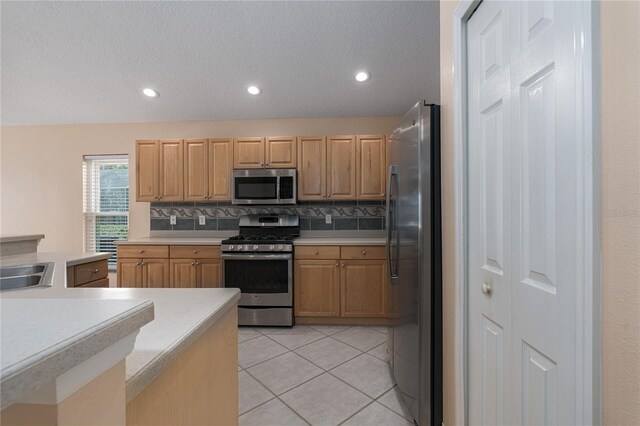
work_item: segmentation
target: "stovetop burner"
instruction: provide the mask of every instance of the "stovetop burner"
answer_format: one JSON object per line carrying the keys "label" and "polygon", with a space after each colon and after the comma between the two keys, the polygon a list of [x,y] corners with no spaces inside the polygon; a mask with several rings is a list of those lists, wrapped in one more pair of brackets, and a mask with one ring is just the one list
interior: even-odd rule
{"label": "stovetop burner", "polygon": [[222,241],[222,253],[237,252],[293,252],[292,242],[299,234],[299,219],[297,216],[283,215],[249,215],[241,217],[239,222],[240,232],[239,234]]}
{"label": "stovetop burner", "polygon": [[224,241],[232,242],[259,241],[266,241],[270,242],[277,241],[289,242],[294,240],[297,237],[294,235],[285,235],[263,234],[264,235],[256,234],[243,234],[231,237]]}

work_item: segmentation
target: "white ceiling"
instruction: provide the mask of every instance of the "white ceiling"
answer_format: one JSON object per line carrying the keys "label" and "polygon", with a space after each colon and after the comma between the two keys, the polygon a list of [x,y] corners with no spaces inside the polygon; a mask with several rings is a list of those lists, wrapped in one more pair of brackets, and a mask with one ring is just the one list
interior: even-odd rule
{"label": "white ceiling", "polygon": [[[402,115],[420,98],[437,103],[439,96],[439,7],[437,1],[407,2],[91,2],[2,2],[1,19],[1,124],[38,124],[317,117],[387,115]],[[358,84],[354,78],[355,71],[368,69],[373,77],[368,83]],[[161,93],[156,100],[140,95],[143,87],[152,87]],[[264,93],[256,97],[246,94],[248,84],[260,85]]]}

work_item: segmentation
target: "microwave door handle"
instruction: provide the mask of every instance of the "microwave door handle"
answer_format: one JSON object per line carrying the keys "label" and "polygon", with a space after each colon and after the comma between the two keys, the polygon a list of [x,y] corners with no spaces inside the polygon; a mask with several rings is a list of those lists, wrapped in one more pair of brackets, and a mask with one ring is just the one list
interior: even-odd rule
{"label": "microwave door handle", "polygon": [[281,183],[280,181],[281,177],[279,176],[277,176],[276,179],[276,200],[280,200],[280,187]]}

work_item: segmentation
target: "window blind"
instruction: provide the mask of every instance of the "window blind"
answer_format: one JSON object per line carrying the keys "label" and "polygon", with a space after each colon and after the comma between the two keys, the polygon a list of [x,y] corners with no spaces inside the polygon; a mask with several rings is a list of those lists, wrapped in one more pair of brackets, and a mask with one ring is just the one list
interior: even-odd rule
{"label": "window blind", "polygon": [[104,155],[100,156],[85,156],[83,161],[84,211],[84,251],[111,252],[112,256],[109,260],[109,268],[114,271],[116,267],[116,248],[114,241],[120,239],[126,239],[128,235],[129,189],[128,155]]}

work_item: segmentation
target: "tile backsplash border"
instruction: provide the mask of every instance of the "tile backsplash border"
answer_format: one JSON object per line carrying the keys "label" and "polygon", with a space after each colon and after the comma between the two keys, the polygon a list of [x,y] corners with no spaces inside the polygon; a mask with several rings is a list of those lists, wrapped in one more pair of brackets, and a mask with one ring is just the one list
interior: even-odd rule
{"label": "tile backsplash border", "polygon": [[[300,224],[301,230],[333,231],[374,230],[384,230],[385,203],[381,201],[362,201],[338,201],[300,202],[296,205],[268,206],[257,206],[233,205],[229,202],[215,202],[201,203],[187,202],[165,203],[151,203],[150,210],[150,231],[220,231],[237,230],[239,217],[248,214],[291,214],[300,216]],[[199,215],[204,215],[206,219],[205,225],[199,225],[198,220]],[[170,215],[176,215],[176,225],[170,225]],[[325,220],[326,213],[331,215],[331,224],[327,224]]]}

